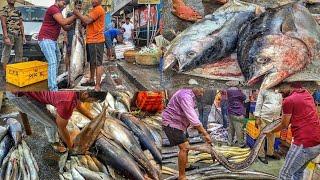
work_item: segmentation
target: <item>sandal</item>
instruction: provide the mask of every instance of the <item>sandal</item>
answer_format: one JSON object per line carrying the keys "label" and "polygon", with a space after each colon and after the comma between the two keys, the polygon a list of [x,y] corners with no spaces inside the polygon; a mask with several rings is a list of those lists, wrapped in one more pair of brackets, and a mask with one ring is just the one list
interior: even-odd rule
{"label": "sandal", "polygon": [[81,86],[95,86],[95,82],[88,82],[90,81],[83,83],[82,82]]}

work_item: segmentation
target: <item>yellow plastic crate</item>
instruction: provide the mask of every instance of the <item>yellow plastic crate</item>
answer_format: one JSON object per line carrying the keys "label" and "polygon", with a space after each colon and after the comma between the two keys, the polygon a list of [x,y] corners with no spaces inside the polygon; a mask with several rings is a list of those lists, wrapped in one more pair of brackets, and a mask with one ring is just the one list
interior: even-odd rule
{"label": "yellow plastic crate", "polygon": [[48,65],[46,62],[38,61],[28,61],[30,62],[25,62],[7,65],[6,70],[6,82],[13,84],[19,87],[23,87],[32,84],[45,80],[48,78],[48,73],[47,75],[48,69]]}
{"label": "yellow plastic crate", "polygon": [[255,121],[248,121],[246,127],[247,134],[254,139],[257,139],[260,133],[260,130],[255,127]]}
{"label": "yellow plastic crate", "polygon": [[[249,120],[247,123],[246,128],[247,134],[254,139],[257,139],[260,134],[260,129],[256,128],[255,125],[255,121]],[[280,138],[280,131],[275,133],[274,132],[275,138]]]}

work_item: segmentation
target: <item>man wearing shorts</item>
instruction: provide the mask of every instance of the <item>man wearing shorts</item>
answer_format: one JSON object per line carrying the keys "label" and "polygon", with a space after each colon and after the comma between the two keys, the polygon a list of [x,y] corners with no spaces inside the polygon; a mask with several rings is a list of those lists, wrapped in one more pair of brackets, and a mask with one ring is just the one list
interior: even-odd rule
{"label": "man wearing shorts", "polygon": [[282,120],[280,124],[272,131],[268,130],[261,132],[267,134],[277,132],[288,127],[291,123],[291,127],[293,139],[289,150],[286,156],[284,164],[280,171],[279,178],[277,179],[286,180],[291,179],[298,180],[303,179],[304,170],[309,162],[315,158],[320,154],[320,121],[317,112],[316,106],[313,98],[311,94],[304,88],[298,83],[287,84],[281,85],[279,89],[282,94],[284,98],[282,104]]}
{"label": "man wearing shorts", "polygon": [[202,96],[205,90],[202,89],[195,88],[193,89],[183,89],[179,90],[173,95],[168,104],[166,108],[162,114],[163,121],[162,123],[164,131],[169,141],[171,146],[177,146],[178,144],[179,150],[178,158],[179,174],[179,180],[186,180],[186,176],[185,171],[187,163],[188,158],[188,153],[190,146],[188,140],[187,128],[191,125],[197,129],[203,136],[205,140],[208,144],[211,144],[211,138],[202,125],[197,114],[195,110],[196,103],[196,99]]}
{"label": "man wearing shorts", "polygon": [[[83,86],[95,86],[95,91],[101,91],[101,78],[104,70],[102,62],[103,62],[104,45],[105,39],[104,35],[105,17],[105,12],[101,4],[101,0],[92,0],[93,9],[90,11],[88,16],[82,15],[79,10],[75,9],[73,12],[83,23],[87,25],[87,35],[86,39],[87,47],[87,58],[90,64],[90,81],[80,84]],[[96,76],[96,82],[93,80]]]}
{"label": "man wearing shorts", "polygon": [[70,29],[70,25],[76,20],[76,16],[72,16],[68,18],[64,18],[61,13],[67,4],[69,4],[69,0],[56,0],[54,5],[51,6],[47,9],[42,26],[39,33],[39,45],[45,57],[48,62],[48,87],[50,91],[58,91],[57,81],[58,69],[61,58],[61,55],[57,40],[60,34],[61,27],[67,31]]}
{"label": "man wearing shorts", "polygon": [[107,49],[107,54],[108,60],[111,60],[112,54],[113,40],[116,39],[118,43],[122,43],[123,41],[123,34],[125,31],[125,29],[123,28],[119,29],[121,30],[114,28],[109,28],[109,29],[105,31],[104,35],[106,40],[105,44]]}

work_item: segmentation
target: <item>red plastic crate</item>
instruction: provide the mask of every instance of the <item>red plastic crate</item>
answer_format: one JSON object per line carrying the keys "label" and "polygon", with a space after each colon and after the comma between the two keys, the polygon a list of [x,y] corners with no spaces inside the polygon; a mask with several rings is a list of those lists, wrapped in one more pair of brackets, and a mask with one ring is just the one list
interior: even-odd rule
{"label": "red plastic crate", "polygon": [[163,110],[164,108],[164,102],[163,104],[164,97],[164,93],[159,91],[158,92],[150,91],[142,91],[138,93],[136,100],[136,104],[138,108],[144,111],[151,112],[158,112]]}

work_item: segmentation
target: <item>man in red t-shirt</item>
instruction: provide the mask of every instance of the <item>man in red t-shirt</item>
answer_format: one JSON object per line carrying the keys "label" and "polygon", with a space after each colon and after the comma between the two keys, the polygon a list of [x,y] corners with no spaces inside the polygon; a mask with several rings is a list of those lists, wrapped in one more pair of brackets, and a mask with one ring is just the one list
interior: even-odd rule
{"label": "man in red t-shirt", "polygon": [[56,0],[54,5],[51,6],[47,9],[42,26],[40,30],[38,38],[39,40],[39,45],[45,57],[48,62],[48,87],[50,91],[58,91],[57,81],[58,69],[61,56],[60,50],[57,41],[60,33],[61,27],[66,31],[70,31],[72,27],[71,24],[76,20],[76,16],[73,15],[67,18],[64,18],[61,12],[69,2],[69,0]]}
{"label": "man in red t-shirt", "polygon": [[282,115],[282,121],[280,125],[270,132],[263,132],[266,133],[272,133],[277,132],[288,127],[291,123],[291,127],[293,139],[291,146],[288,153],[287,152],[286,160],[281,170],[279,175],[279,179],[287,180],[290,179],[303,179],[303,172],[309,161],[317,157],[320,153],[320,121],[317,112],[316,106],[313,98],[311,94],[298,83],[289,84],[281,85],[280,90],[284,98],[282,105],[283,112]]}
{"label": "man in red t-shirt", "polygon": [[[23,92],[15,93],[17,97],[11,95],[7,95],[9,99],[12,103],[18,107],[22,114],[26,114],[34,119],[38,120],[43,123],[46,127],[46,132],[48,136],[50,143],[53,143],[53,148],[60,152],[65,151],[63,146],[59,143],[59,138],[56,138],[56,132],[55,128],[57,128],[60,136],[69,149],[72,149],[73,145],[73,137],[71,137],[66,127],[67,127],[68,121],[72,115],[75,108],[81,113],[91,120],[95,117],[85,108],[82,102],[93,102],[98,100],[102,101],[106,98],[106,93],[100,92],[86,92],[88,91],[80,92],[60,92],[44,91],[42,92]],[[56,108],[56,118],[50,113],[47,112],[46,106],[48,103]]]}

